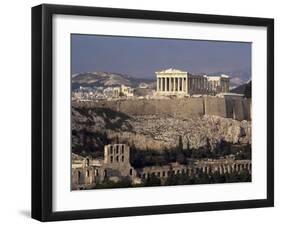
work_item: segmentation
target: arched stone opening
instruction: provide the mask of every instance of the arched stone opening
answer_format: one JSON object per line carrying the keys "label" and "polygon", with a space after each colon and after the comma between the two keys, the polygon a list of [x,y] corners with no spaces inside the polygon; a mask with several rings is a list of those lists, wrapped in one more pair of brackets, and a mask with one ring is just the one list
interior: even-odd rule
{"label": "arched stone opening", "polygon": [[98,169],[95,169],[94,172],[94,174],[96,177],[99,176],[99,172]]}

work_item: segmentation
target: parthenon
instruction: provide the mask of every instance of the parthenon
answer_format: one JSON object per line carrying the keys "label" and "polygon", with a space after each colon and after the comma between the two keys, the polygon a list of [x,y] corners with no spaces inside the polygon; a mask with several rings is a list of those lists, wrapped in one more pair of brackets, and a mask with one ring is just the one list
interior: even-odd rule
{"label": "parthenon", "polygon": [[176,69],[171,68],[166,70],[156,72],[157,82],[157,93],[161,95],[181,95],[206,94],[210,94],[225,93],[229,92],[229,76],[225,75],[216,76],[200,75],[193,75],[185,71],[183,71]]}

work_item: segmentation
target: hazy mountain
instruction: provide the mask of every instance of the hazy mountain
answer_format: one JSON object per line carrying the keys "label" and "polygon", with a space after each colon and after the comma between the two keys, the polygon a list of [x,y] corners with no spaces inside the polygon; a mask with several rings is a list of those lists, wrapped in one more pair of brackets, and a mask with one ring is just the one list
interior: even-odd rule
{"label": "hazy mountain", "polygon": [[148,79],[142,79],[133,77],[128,75],[115,73],[103,72],[88,72],[84,73],[77,73],[72,75],[72,88],[76,88],[80,86],[89,87],[97,86],[95,87],[119,86],[123,84],[123,85],[127,85],[132,87],[136,87],[137,86],[141,83],[152,83],[155,81]]}
{"label": "hazy mountain", "polygon": [[252,84],[251,86],[252,81],[250,81],[246,83],[239,86],[235,88],[230,90],[230,92],[234,93],[243,94],[247,97],[250,98],[251,98],[251,92]]}

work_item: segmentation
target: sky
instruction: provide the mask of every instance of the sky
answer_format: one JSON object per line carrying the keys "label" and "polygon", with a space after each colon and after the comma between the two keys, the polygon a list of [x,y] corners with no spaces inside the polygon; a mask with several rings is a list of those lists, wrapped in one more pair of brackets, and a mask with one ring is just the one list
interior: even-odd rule
{"label": "sky", "polygon": [[175,68],[193,73],[204,73],[209,74],[219,72],[229,72],[238,71],[250,74],[251,70],[251,43],[213,41],[197,40],[175,39],[148,38],[136,37],[107,36],[99,35],[89,35],[71,34],[71,60],[72,74],[86,72],[108,72],[125,74],[140,78],[155,78],[155,71],[171,68]]}

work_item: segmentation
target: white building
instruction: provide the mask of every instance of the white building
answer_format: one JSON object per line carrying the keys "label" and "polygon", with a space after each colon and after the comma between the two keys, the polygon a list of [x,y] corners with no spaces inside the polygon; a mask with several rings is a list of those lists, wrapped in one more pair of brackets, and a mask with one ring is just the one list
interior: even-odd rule
{"label": "white building", "polygon": [[165,70],[156,72],[157,82],[157,91],[159,94],[168,95],[184,95],[188,93],[188,73],[184,71],[179,70],[170,68],[170,69]]}
{"label": "white building", "polygon": [[120,90],[120,94],[125,96],[128,97],[133,97],[134,96],[133,91],[133,89],[131,87],[123,85],[121,85]]}
{"label": "white building", "polygon": [[193,75],[187,72],[176,69],[171,68],[169,69],[156,72],[157,82],[157,94],[164,95],[177,95],[181,96],[199,94],[210,94],[225,93],[229,92],[229,76],[225,75],[216,76],[200,75]]}

